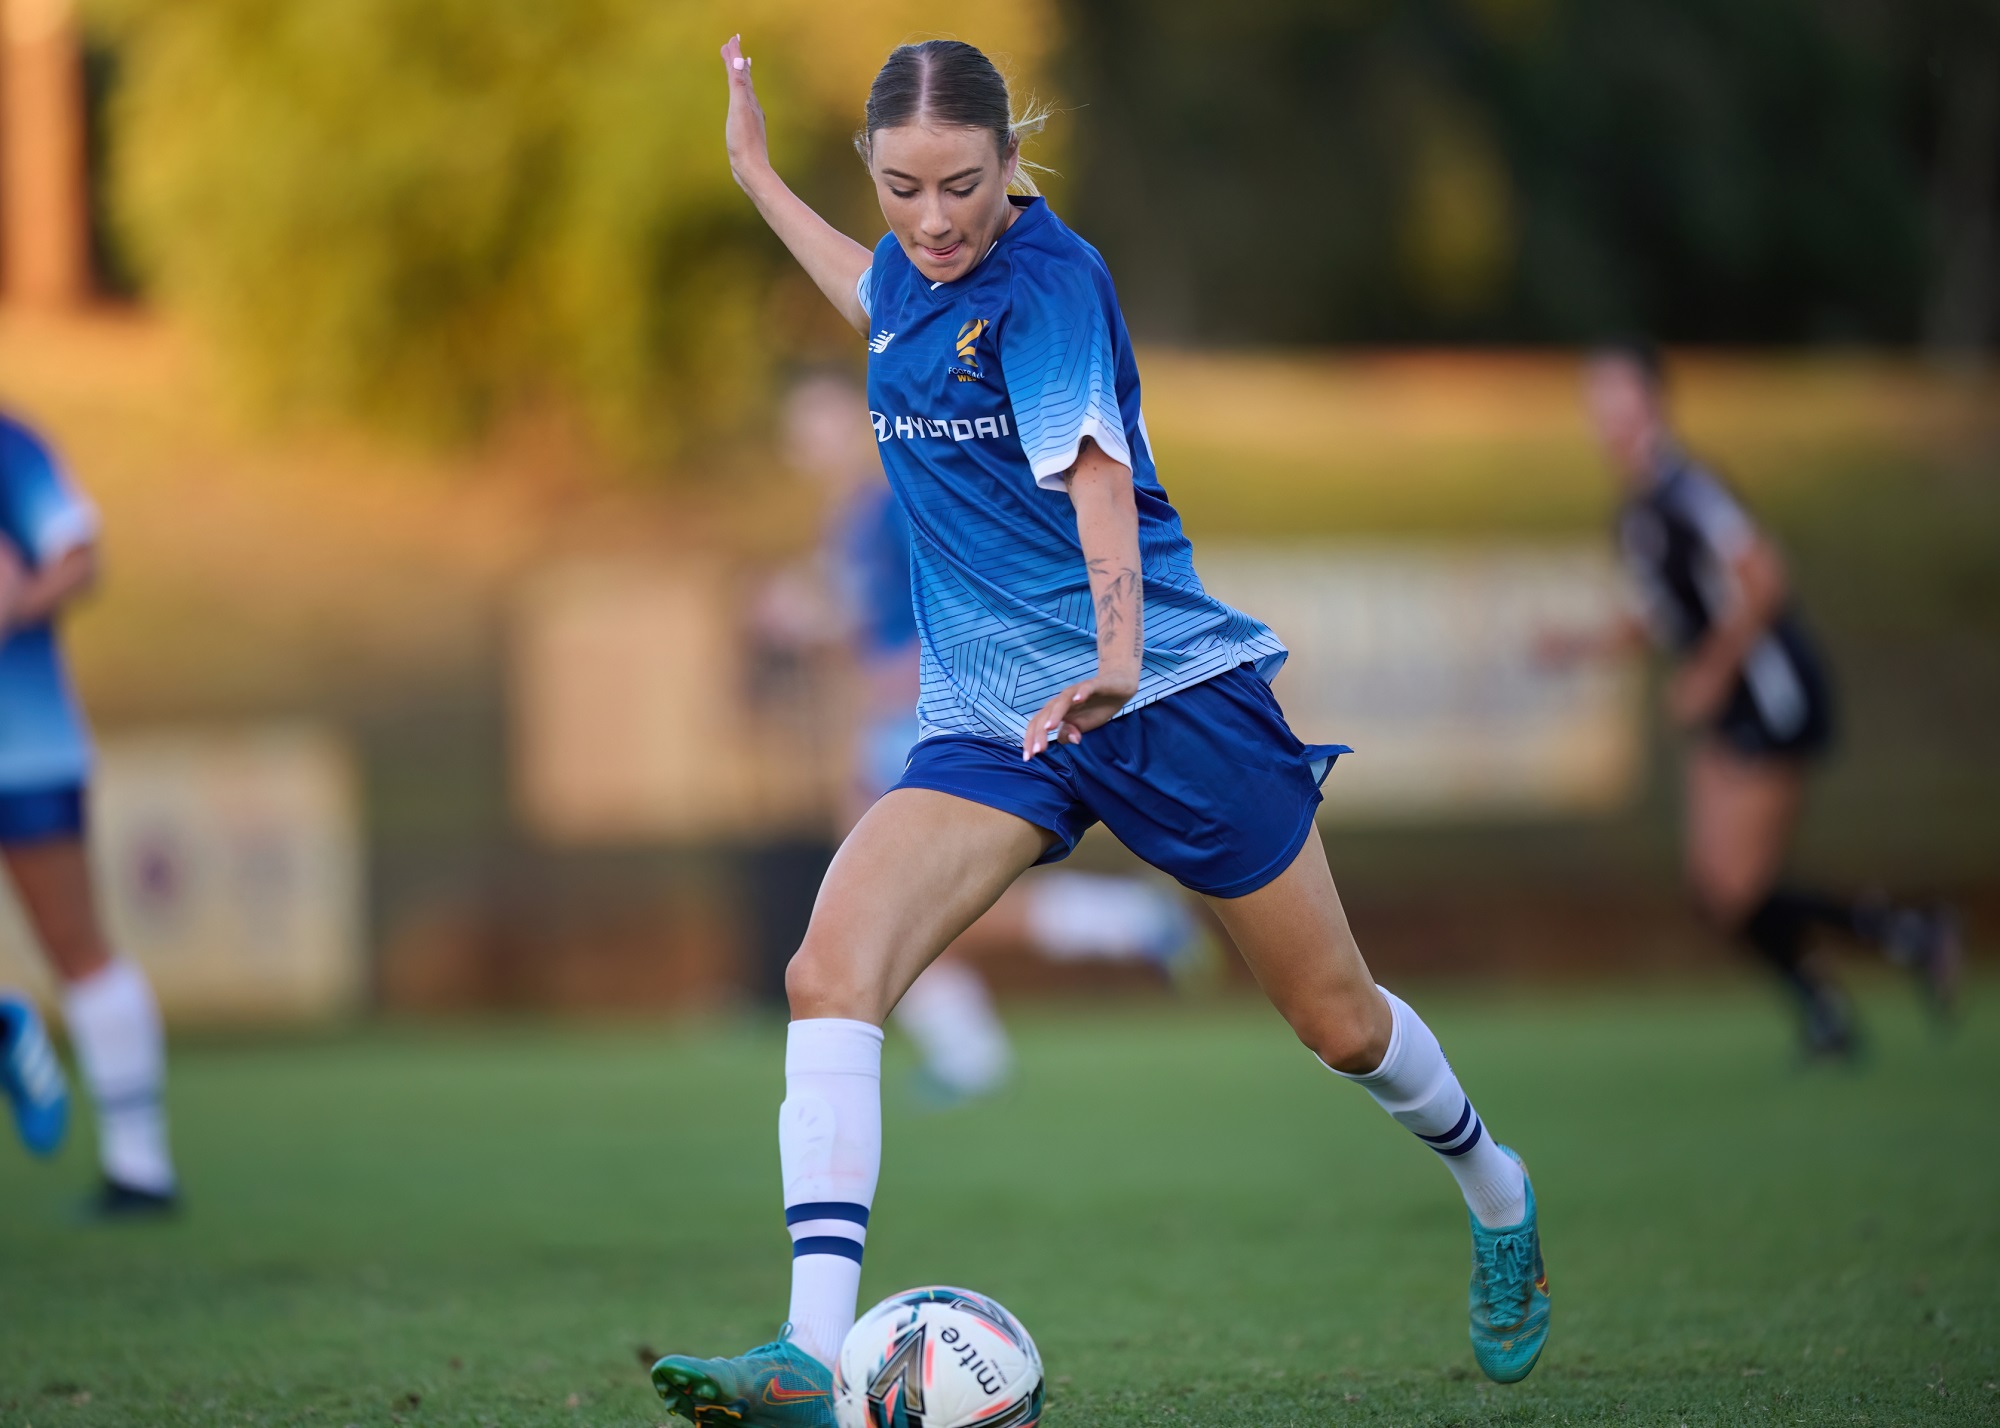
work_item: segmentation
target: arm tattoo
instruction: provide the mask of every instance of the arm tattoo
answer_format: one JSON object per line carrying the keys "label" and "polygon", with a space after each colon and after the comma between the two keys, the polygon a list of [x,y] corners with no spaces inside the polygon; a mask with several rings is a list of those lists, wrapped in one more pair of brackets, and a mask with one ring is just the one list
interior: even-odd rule
{"label": "arm tattoo", "polygon": [[1086,563],[1092,578],[1103,582],[1096,598],[1099,651],[1111,649],[1117,645],[1122,626],[1129,625],[1131,652],[1135,658],[1143,655],[1143,582],[1140,572],[1128,566],[1113,570],[1104,559],[1091,559]]}

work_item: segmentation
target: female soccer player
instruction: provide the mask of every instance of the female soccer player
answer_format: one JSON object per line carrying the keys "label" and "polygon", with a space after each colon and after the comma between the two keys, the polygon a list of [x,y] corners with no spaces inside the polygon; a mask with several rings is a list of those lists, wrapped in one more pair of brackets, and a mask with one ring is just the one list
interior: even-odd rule
{"label": "female soccer player", "polygon": [[[112,957],[99,923],[83,835],[90,756],[88,733],[64,670],[53,622],[67,604],[92,586],[96,571],[97,513],[64,474],[50,449],[25,426],[0,415],[0,739],[0,856],[30,923],[62,984],[63,1015],[97,1111],[103,1181],[94,1208],[108,1217],[156,1214],[173,1209],[177,1190],[163,1113],[164,1049],[159,1014],[149,983],[136,962]],[[62,1082],[45,1067],[42,1074],[7,1074],[3,1080],[30,1148],[45,1149],[60,1125],[51,1108]],[[0,1026],[13,1048],[31,1047],[41,1034],[23,1000],[0,1005]],[[24,1066],[47,1055],[24,1050]]]}
{"label": "female soccer player", "polygon": [[1526,1375],[1547,1338],[1548,1304],[1532,1194],[1519,1160],[1486,1132],[1431,1032],[1411,1008],[1373,983],[1346,923],[1314,824],[1320,781],[1339,747],[1301,744],[1266,687],[1286,651],[1266,627],[1205,593],[1177,516],[1156,477],[1130,342],[1102,259],[1026,189],[1004,80],[977,49],[937,40],[895,49],[874,80],[859,143],[890,231],[872,253],[823,222],[772,171],[749,61],[734,38],[722,49],[729,89],[727,148],[736,179],[819,288],[869,343],[869,400],[878,450],[912,527],[914,590],[921,644],[920,740],[899,783],[867,811],[834,858],[786,984],[792,1012],[778,1137],[794,1266],[789,1324],[777,1341],[730,1360],[667,1356],[654,1365],[653,1383],[671,1408],[698,1423],[829,1424],[830,1364],[854,1318],[862,1255],[880,1160],[880,1025],[919,972],[1030,866],[1062,858],[1092,822],[1209,900],[1268,995],[1308,1048],[1438,1152],[1463,1189],[1472,1228],[1471,1339],[1481,1368],[1500,1382]]}
{"label": "female soccer player", "polygon": [[1648,343],[1630,343],[1596,353],[1586,369],[1586,401],[1599,444],[1627,490],[1618,520],[1620,554],[1644,597],[1645,618],[1623,617],[1598,630],[1551,633],[1541,652],[1552,663],[1619,654],[1653,638],[1679,660],[1668,701],[1672,719],[1695,736],[1686,771],[1686,869],[1696,902],[1712,924],[1747,941],[1794,993],[1807,1055],[1843,1057],[1857,1048],[1853,1018],[1842,989],[1808,954],[1814,928],[1837,930],[1873,946],[1920,976],[1937,1011],[1948,1011],[1962,961],[1956,920],[1948,910],[1829,895],[1783,882],[1783,865],[1799,816],[1807,771],[1828,747],[1833,728],[1832,697],[1822,662],[1790,600],[1781,557],[1722,483],[1685,453],[1667,418],[1662,359]]}

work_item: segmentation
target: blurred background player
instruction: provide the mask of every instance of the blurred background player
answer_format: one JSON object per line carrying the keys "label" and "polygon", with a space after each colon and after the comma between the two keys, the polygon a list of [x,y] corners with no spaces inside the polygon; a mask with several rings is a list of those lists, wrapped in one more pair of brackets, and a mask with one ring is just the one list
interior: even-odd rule
{"label": "blurred background player", "polygon": [[[828,502],[822,544],[809,571],[789,570],[767,585],[756,616],[761,637],[786,645],[840,644],[852,652],[861,696],[849,777],[838,814],[840,836],[899,778],[918,735],[918,634],[911,588],[909,527],[881,468],[861,386],[843,373],[827,370],[797,382],[783,413],[787,463],[820,483]],[[1142,961],[1178,984],[1210,968],[1215,954],[1209,936],[1176,893],[1138,878],[1046,870],[1023,878],[916,980],[894,1011],[894,1021],[919,1050],[925,1090],[946,1101],[974,1097],[998,1088],[1011,1070],[1012,1049],[976,959],[995,952],[1023,948],[1051,961]]]}
{"label": "blurred background player", "polygon": [[[163,1032],[152,988],[137,963],[112,956],[100,924],[84,839],[86,793],[92,755],[87,730],[63,664],[53,623],[64,607],[91,587],[97,571],[96,511],[68,479],[48,447],[28,428],[0,414],[0,701],[0,853],[21,906],[59,981],[64,1020],[96,1110],[103,1182],[93,1208],[109,1217],[155,1214],[173,1209],[178,1188],[168,1146],[162,1098],[165,1066]],[[54,1082],[44,1073],[4,1079],[32,1149],[31,1124],[46,1128]],[[11,1054],[41,1035],[27,1002],[10,999],[3,1013]]]}
{"label": "blurred background player", "polygon": [[1699,909],[1713,925],[1744,940],[1773,968],[1797,1002],[1805,1052],[1812,1056],[1846,1057],[1858,1048],[1850,1002],[1813,946],[1815,931],[1830,930],[1877,949],[1918,976],[1936,1013],[1949,1013],[1962,961],[1957,920],[1948,908],[1904,905],[1879,896],[1840,896],[1787,881],[1784,866],[1801,808],[1807,771],[1829,748],[1834,728],[1833,694],[1820,655],[1795,608],[1779,552],[1720,479],[1688,456],[1670,424],[1662,359],[1650,343],[1636,342],[1602,348],[1586,364],[1585,399],[1594,434],[1626,490],[1617,520],[1618,550],[1642,597],[1643,615],[1626,615],[1597,630],[1550,632],[1540,652],[1551,664],[1621,654],[1651,639],[1677,661],[1667,693],[1668,715],[1692,736],[1686,763],[1685,871]]}

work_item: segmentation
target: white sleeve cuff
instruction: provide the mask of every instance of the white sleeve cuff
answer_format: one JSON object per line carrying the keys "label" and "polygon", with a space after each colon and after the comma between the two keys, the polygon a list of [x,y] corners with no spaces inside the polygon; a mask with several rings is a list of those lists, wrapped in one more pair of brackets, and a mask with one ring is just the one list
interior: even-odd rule
{"label": "white sleeve cuff", "polygon": [[96,539],[100,530],[99,514],[89,502],[78,499],[68,504],[44,522],[36,532],[37,548],[35,554],[38,564],[47,564]]}
{"label": "white sleeve cuff", "polygon": [[1084,438],[1091,438],[1106,455],[1132,469],[1131,454],[1122,428],[1108,428],[1095,417],[1088,417],[1081,425],[1074,438],[1063,448],[1029,458],[1036,485],[1044,490],[1067,491],[1063,477],[1076,465]]}
{"label": "white sleeve cuff", "polygon": [[865,268],[857,280],[855,290],[856,300],[866,316],[872,317],[872,266]]}

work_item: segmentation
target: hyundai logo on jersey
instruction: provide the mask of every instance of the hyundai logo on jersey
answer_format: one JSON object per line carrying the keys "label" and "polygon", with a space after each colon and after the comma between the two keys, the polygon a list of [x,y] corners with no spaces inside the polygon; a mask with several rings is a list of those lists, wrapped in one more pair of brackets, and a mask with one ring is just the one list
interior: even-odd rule
{"label": "hyundai logo on jersey", "polygon": [[892,416],[872,410],[870,416],[878,443],[888,442],[892,436],[905,440],[924,438],[947,438],[958,441],[1004,437],[1013,435],[1006,413],[970,418],[934,418],[919,416]]}

